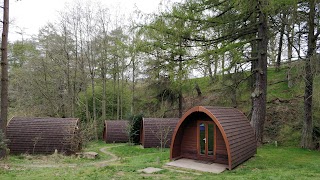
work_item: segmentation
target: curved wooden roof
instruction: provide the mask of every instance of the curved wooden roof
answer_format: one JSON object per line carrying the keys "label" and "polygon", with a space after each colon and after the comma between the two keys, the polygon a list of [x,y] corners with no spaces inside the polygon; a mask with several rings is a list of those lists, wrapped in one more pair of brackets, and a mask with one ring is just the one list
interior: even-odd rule
{"label": "curved wooden roof", "polygon": [[106,120],[104,124],[103,138],[106,143],[121,143],[128,142],[128,132],[127,134],[128,128],[128,121],[126,120]]}
{"label": "curved wooden roof", "polygon": [[64,152],[68,154],[75,152],[81,148],[80,140],[78,136],[79,124],[79,120],[76,118],[55,118],[47,117],[49,118],[29,117],[13,117],[10,121],[7,127],[7,139],[9,139],[8,146],[10,153],[37,153],[44,154],[53,153],[56,149],[60,152]]}
{"label": "curved wooden roof", "polygon": [[237,166],[251,157],[256,153],[257,147],[256,141],[255,137],[254,132],[248,120],[245,115],[238,110],[234,108],[219,107],[205,106],[197,106],[187,111],[182,117],[178,123],[175,129],[172,137],[171,148],[170,156],[171,160],[175,158],[174,152],[179,145],[175,142],[178,135],[177,133],[184,121],[191,115],[198,112],[204,113],[209,116],[219,129],[220,130],[226,145],[228,157],[228,166],[230,170]]}
{"label": "curved wooden roof", "polygon": [[161,147],[161,140],[162,138],[162,143],[164,143],[164,147],[169,147],[171,143],[171,140],[174,128],[175,128],[179,120],[179,118],[143,118],[142,122],[141,131],[140,129],[141,135],[140,133],[141,140],[140,140],[143,147],[146,148],[157,147]]}

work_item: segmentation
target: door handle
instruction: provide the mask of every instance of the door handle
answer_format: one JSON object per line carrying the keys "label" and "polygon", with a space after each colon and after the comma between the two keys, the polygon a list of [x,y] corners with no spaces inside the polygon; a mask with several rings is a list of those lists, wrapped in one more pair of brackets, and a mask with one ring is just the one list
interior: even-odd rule
{"label": "door handle", "polygon": [[206,143],[206,138],[202,139],[204,140],[204,143]]}

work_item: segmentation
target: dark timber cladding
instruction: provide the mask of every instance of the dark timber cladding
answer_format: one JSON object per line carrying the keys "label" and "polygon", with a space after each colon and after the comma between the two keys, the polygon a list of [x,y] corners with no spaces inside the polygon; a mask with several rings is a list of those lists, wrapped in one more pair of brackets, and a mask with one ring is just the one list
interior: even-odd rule
{"label": "dark timber cladding", "polygon": [[176,126],[179,119],[177,118],[143,118],[140,132],[141,132],[140,138],[140,142],[144,148],[161,147],[161,143],[163,147],[170,147],[173,131]]}
{"label": "dark timber cladding", "polygon": [[7,139],[9,139],[8,146],[10,153],[14,153],[47,154],[52,153],[56,150],[63,153],[70,154],[80,150],[81,146],[81,140],[79,136],[79,120],[76,118],[45,118],[33,117],[35,118],[27,117],[13,117],[10,121],[7,127]]}
{"label": "dark timber cladding", "polygon": [[121,143],[128,142],[128,133],[127,133],[129,129],[128,128],[128,121],[126,120],[106,120],[104,124],[103,138],[106,143]]}
{"label": "dark timber cladding", "polygon": [[231,170],[251,157],[256,153],[257,147],[253,130],[246,116],[235,108],[217,107],[212,107],[196,106],[185,113],[179,121],[173,133],[170,152],[170,159],[172,160],[182,158],[187,158],[199,160],[204,160],[228,165],[228,169]]}

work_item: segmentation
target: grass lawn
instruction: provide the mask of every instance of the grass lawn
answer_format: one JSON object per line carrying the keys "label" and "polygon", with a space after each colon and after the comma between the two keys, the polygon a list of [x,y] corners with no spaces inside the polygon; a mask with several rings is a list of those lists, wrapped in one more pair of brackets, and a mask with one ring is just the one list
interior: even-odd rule
{"label": "grass lawn", "polygon": [[[130,146],[123,144],[106,144],[100,141],[91,143],[84,151],[93,151],[98,152],[100,157],[96,160],[80,159],[73,156],[66,157],[61,155],[56,155],[42,156],[38,155],[34,156],[29,155],[9,156],[7,160],[0,161],[0,180],[11,179],[105,179],[198,179],[320,179],[320,152],[305,150],[297,148],[277,147],[266,145],[258,149],[257,155],[235,169],[231,171],[226,171],[220,174],[202,173],[203,172],[182,169],[163,167],[164,163],[169,162],[169,149],[165,149],[162,153],[156,148],[144,149],[139,146]],[[103,147],[120,158],[116,161],[111,162],[106,166],[98,166],[97,163],[110,160],[112,157],[99,151]],[[142,169],[148,167],[155,167],[165,169],[159,173],[149,174],[140,173],[136,170]]]}

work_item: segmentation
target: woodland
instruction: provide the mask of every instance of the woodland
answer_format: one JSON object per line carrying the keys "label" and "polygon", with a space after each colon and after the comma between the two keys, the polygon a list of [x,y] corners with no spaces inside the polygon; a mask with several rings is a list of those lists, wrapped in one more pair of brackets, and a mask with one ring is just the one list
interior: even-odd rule
{"label": "woodland", "polygon": [[[138,115],[146,117],[181,117],[185,111],[196,105],[225,106],[238,108],[247,116],[254,130],[258,144],[278,141],[280,144],[311,149],[319,149],[320,137],[320,125],[319,72],[320,0],[186,0],[179,3],[163,3],[156,14],[143,14],[138,9],[126,20],[119,14],[111,14],[109,8],[95,3],[74,1],[60,12],[57,21],[49,23],[40,29],[37,35],[26,39],[21,31],[21,40],[8,43],[8,86],[7,107],[3,104],[6,100],[3,88],[6,84],[3,67],[1,78],[1,129],[5,130],[5,124],[14,116],[47,117],[80,117],[87,139],[100,139],[104,120],[128,119]],[[3,116],[4,111],[8,111],[7,115]],[[3,55],[4,45],[1,49]]]}

